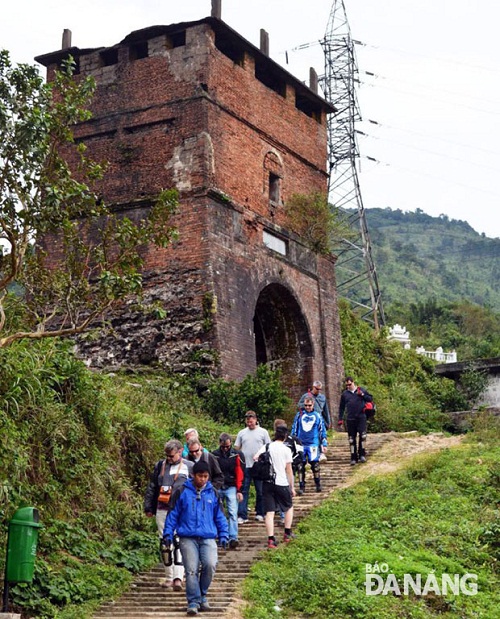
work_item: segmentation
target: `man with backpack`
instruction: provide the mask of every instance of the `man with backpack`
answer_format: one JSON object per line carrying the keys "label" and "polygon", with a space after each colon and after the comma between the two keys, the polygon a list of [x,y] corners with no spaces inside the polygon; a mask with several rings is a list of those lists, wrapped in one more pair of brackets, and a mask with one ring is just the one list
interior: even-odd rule
{"label": "man with backpack", "polygon": [[350,448],[350,465],[356,465],[358,461],[362,463],[366,462],[366,453],[364,445],[367,438],[367,416],[365,410],[366,403],[373,403],[373,398],[366,389],[357,386],[351,376],[347,376],[345,380],[346,387],[341,396],[339,408],[339,417],[338,424],[340,428],[344,425],[344,414],[346,412],[347,430]]}
{"label": "man with backpack", "polygon": [[278,548],[274,533],[274,519],[276,510],[284,512],[284,524],[285,528],[283,540],[286,544],[292,539],[293,501],[295,494],[292,466],[292,452],[284,443],[288,435],[287,426],[278,426],[275,431],[274,440],[268,445],[263,446],[254,456],[254,461],[259,461],[259,456],[267,450],[272,468],[272,478],[263,482],[263,505],[265,513],[265,522],[268,539],[267,548],[271,549]]}

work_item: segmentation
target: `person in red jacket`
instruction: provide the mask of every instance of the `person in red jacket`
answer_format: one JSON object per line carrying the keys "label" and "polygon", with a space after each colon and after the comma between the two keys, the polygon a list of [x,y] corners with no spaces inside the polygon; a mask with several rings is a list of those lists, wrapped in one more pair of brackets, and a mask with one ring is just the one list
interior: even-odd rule
{"label": "person in red jacket", "polygon": [[225,505],[227,510],[229,525],[229,548],[236,549],[238,545],[238,503],[242,501],[243,496],[241,491],[244,477],[245,465],[243,453],[235,450],[232,446],[232,439],[230,435],[226,433],[222,433],[219,438],[219,448],[213,451],[212,455],[216,457],[224,478],[224,482],[222,486],[219,490],[219,496],[221,500]]}

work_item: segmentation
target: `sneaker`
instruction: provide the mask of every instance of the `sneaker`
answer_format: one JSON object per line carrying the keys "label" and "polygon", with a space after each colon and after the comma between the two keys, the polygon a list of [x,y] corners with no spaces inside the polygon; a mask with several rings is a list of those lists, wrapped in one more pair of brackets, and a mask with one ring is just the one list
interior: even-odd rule
{"label": "sneaker", "polygon": [[283,542],[287,543],[291,541],[291,540],[296,538],[296,535],[292,533],[288,534],[284,534],[283,541]]}
{"label": "sneaker", "polygon": [[204,600],[206,601],[202,601],[199,606],[199,611],[202,612],[208,611],[212,610],[212,608],[208,602],[208,601]]}
{"label": "sneaker", "polygon": [[298,496],[302,496],[304,494],[305,488],[303,487],[299,487],[299,490],[298,488],[297,494]]}
{"label": "sneaker", "polygon": [[176,591],[182,591],[183,587],[182,584],[182,580],[177,578],[178,579],[174,579],[173,584],[173,590]]}
{"label": "sneaker", "polygon": [[241,517],[238,517],[238,524],[241,525],[245,524],[249,522],[249,520]]}
{"label": "sneaker", "polygon": [[357,464],[357,460],[353,458],[350,461],[350,465],[353,466]]}
{"label": "sneaker", "polygon": [[187,615],[193,616],[198,614],[198,605],[196,604],[190,604],[187,608]]}
{"label": "sneaker", "polygon": [[264,516],[263,516],[259,514],[258,513],[255,517],[255,520],[259,522],[264,522]]}
{"label": "sneaker", "polygon": [[322,492],[322,487],[321,485],[317,485],[315,490],[316,490],[317,493]]}
{"label": "sneaker", "polygon": [[240,542],[236,539],[231,539],[229,542],[229,548],[231,549],[235,549],[238,547],[239,543]]}
{"label": "sneaker", "polygon": [[366,461],[366,457],[365,456],[361,456],[360,458],[360,462],[363,463],[367,462]]}
{"label": "sneaker", "polygon": [[267,548],[270,549],[275,549],[279,546],[278,545],[274,539],[269,539],[267,544]]}

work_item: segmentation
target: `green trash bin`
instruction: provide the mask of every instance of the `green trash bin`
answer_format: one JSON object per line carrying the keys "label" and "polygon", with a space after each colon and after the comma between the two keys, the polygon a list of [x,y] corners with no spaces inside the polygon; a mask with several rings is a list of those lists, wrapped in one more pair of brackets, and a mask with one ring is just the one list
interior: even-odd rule
{"label": "green trash bin", "polygon": [[16,583],[20,582],[31,583],[33,579],[34,565],[36,553],[39,530],[43,525],[39,523],[39,513],[36,508],[28,507],[17,509],[9,523],[8,534],[6,565],[6,581],[10,583]]}

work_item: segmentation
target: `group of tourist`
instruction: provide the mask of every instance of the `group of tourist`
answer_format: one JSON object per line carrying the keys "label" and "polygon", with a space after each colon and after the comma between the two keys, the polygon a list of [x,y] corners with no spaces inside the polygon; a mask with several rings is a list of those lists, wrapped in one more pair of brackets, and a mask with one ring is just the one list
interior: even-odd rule
{"label": "group of tourist", "polygon": [[[265,523],[268,549],[278,547],[275,532],[275,516],[284,527],[283,543],[292,541],[293,498],[296,494],[294,479],[298,477],[298,495],[304,494],[306,487],[306,465],[310,465],[316,492],[322,492],[320,462],[325,459],[328,445],[327,430],[332,427],[329,409],[320,381],[315,381],[310,390],[302,396],[290,430],[283,419],[275,419],[273,441],[266,429],[260,427],[256,412],[249,410],[245,415],[245,428],[239,431],[233,444],[231,434],[220,434],[218,448],[211,452],[202,445],[197,430],[190,427],[185,433],[185,445],[173,438],[165,444],[165,458],[159,461],[154,468],[145,496],[144,507],[147,516],[155,517],[164,555],[170,558],[165,562],[165,578],[160,585],[179,591],[183,590],[184,576],[188,616],[210,610],[207,593],[215,572],[218,558],[218,548],[234,550],[239,546],[238,528],[249,522],[249,496],[252,483],[255,487],[255,521]],[[339,407],[339,426],[343,424],[345,413],[350,446],[351,463],[365,462],[366,420],[361,417],[365,402],[373,400],[369,392],[356,386],[352,378],[347,376]],[[251,474],[254,464],[268,449],[273,471],[272,479],[264,481]]]}

